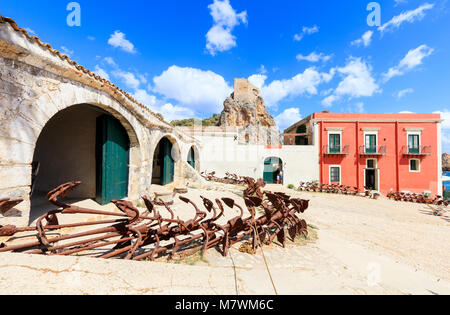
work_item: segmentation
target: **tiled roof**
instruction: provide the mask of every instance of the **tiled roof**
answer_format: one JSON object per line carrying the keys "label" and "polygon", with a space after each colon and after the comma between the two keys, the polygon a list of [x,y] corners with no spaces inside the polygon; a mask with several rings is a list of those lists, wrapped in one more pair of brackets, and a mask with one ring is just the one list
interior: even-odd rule
{"label": "tiled roof", "polygon": [[71,60],[68,56],[55,49],[48,43],[43,43],[39,37],[29,35],[25,29],[18,27],[16,22],[12,19],[8,17],[5,17],[0,14],[0,24],[9,23],[12,28],[16,31],[21,33],[27,37],[30,41],[34,41],[38,43],[41,47],[47,48],[51,53],[66,61],[73,66],[78,70],[91,77],[114,90],[121,93],[132,102],[136,104],[162,122],[166,124],[171,125],[169,123],[162,119],[155,113],[146,106],[138,101],[132,96],[115,85],[109,81],[103,78],[82,66],[75,61]]}

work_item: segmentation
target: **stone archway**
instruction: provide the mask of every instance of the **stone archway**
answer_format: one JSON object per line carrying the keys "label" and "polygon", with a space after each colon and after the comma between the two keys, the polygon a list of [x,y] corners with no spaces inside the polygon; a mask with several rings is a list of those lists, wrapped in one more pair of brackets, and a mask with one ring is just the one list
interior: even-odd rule
{"label": "stone archway", "polygon": [[192,145],[189,150],[188,152],[187,159],[187,163],[193,168],[197,171],[201,170],[200,169],[200,154],[198,148],[194,145]]}
{"label": "stone archway", "polygon": [[[135,151],[139,146],[136,135],[130,125],[124,126],[123,117],[113,110],[109,111],[94,105],[86,104],[78,104],[63,109],[50,118],[41,131],[35,146],[32,167],[32,188],[30,222],[34,221],[41,213],[47,210],[48,203],[45,199],[45,194],[50,190],[64,183],[72,181],[83,181],[82,185],[69,196],[75,200],[92,199],[103,205],[114,199],[122,199],[130,196],[131,183],[135,180],[129,168],[130,164],[137,163]],[[121,117],[120,121],[115,117]]]}

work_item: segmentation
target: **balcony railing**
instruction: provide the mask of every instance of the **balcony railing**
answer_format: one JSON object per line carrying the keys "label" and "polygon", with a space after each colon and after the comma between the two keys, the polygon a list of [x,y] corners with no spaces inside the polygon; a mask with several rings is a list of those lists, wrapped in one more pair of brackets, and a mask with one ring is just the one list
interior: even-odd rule
{"label": "balcony railing", "polygon": [[341,146],[333,146],[325,145],[323,149],[324,154],[327,155],[348,155],[350,146],[349,145]]}
{"label": "balcony railing", "polygon": [[432,147],[430,146],[419,146],[421,147],[416,146],[412,147],[413,146],[404,146],[402,149],[403,155],[410,156],[427,156],[432,154]]}
{"label": "balcony railing", "polygon": [[386,146],[361,146],[360,149],[360,155],[373,156],[382,156],[386,155]]}

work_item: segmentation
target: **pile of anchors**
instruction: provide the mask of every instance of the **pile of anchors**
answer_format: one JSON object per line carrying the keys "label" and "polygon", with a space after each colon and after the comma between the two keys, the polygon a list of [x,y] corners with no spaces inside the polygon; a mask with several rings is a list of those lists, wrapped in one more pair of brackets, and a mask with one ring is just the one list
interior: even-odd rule
{"label": "pile of anchors", "polygon": [[[248,241],[255,251],[260,246],[272,244],[276,236],[282,246],[286,246],[287,234],[293,241],[299,235],[307,236],[308,230],[306,222],[297,216],[308,208],[309,200],[293,199],[282,193],[263,192],[264,181],[245,177],[244,181],[248,187],[244,193],[245,204],[251,216],[244,218],[244,209],[229,198],[216,199],[214,202],[202,196],[204,211],[188,198],[178,196],[181,201],[191,206],[195,213],[192,219],[187,221],[180,220],[169,206],[162,201],[163,206],[170,214],[170,218],[164,218],[158,211],[154,202],[147,197],[143,197],[147,210],[143,214],[128,201],[112,201],[121,212],[109,212],[82,208],[67,204],[60,200],[69,195],[82,182],[73,182],[62,185],[48,193],[47,198],[57,209],[49,212],[39,218],[35,226],[22,228],[10,225],[0,227],[0,236],[9,238],[5,243],[0,244],[0,252],[18,252],[30,254],[55,255],[74,255],[84,253],[82,255],[99,258],[117,258],[129,260],[153,260],[162,256],[169,258],[189,256],[197,252],[215,248],[226,257],[231,246],[241,241]],[[63,225],[59,223],[61,216],[78,214],[101,216],[102,220],[81,222]],[[239,209],[241,214],[222,225],[217,222],[224,215],[226,207]],[[3,212],[19,204],[22,200],[9,200],[3,199],[0,203]],[[90,230],[71,234],[62,234],[62,229],[78,227],[94,228]],[[24,232],[30,232],[35,241],[20,241]],[[257,216],[258,210],[265,215]]]}
{"label": "pile of anchors", "polygon": [[416,203],[420,203],[424,204],[442,206],[446,207],[450,204],[449,200],[443,198],[442,196],[436,195],[435,198],[430,198],[422,194],[411,193],[399,192],[395,192],[391,191],[387,196],[390,200],[409,202]]}
{"label": "pile of anchors", "polygon": [[231,174],[227,172],[225,177],[221,178],[217,177],[215,172],[207,173],[208,172],[203,172],[202,171],[201,176],[208,181],[213,182],[228,184],[237,185],[245,185],[246,183],[246,178],[244,177],[239,176],[235,174]]}

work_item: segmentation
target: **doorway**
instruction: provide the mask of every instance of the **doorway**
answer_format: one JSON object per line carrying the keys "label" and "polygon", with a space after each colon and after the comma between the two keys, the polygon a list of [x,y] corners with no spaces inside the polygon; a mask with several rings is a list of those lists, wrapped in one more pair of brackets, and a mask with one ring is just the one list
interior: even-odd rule
{"label": "doorway", "polygon": [[368,190],[378,191],[379,170],[377,168],[377,160],[375,159],[367,159],[366,163],[365,176],[365,188],[366,186]]}
{"label": "doorway", "polygon": [[274,184],[278,183],[278,177],[280,175],[281,176],[281,180],[279,183],[282,184],[284,179],[283,176],[283,166],[282,161],[280,158],[274,157],[269,157],[271,158],[267,158],[264,162],[264,172],[263,179],[265,183],[270,184]]}
{"label": "doorway", "polygon": [[164,186],[174,182],[175,164],[174,158],[172,156],[173,145],[170,140],[165,136],[158,144],[155,150],[153,161],[152,184],[160,185]]}
{"label": "doorway", "polygon": [[49,120],[41,132],[37,141],[33,158],[32,187],[30,223],[47,211],[50,205],[46,198],[46,194],[51,190],[64,183],[81,180],[82,184],[68,196],[75,201],[90,199],[95,200],[101,204],[105,204],[114,199],[122,199],[128,196],[128,172],[130,142],[127,131],[118,120],[106,111],[98,107],[86,104],[72,106],[59,112]]}

